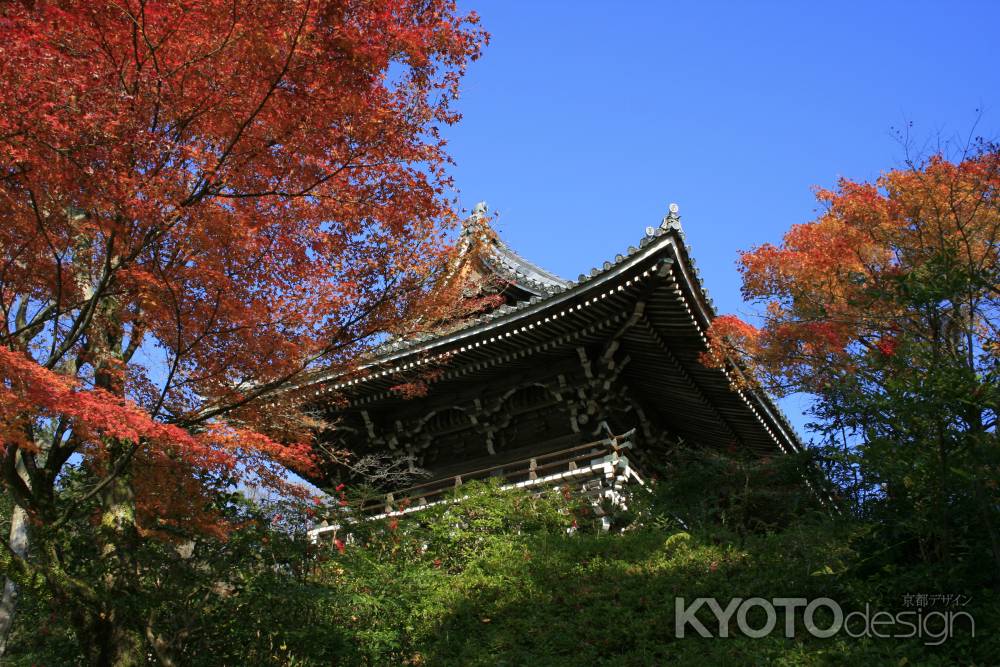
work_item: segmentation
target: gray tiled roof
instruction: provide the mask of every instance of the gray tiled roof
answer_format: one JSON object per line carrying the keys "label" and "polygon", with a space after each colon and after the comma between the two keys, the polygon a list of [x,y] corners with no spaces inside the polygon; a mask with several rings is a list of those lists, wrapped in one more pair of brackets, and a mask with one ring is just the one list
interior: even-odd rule
{"label": "gray tiled roof", "polygon": [[[462,234],[463,240],[477,237],[487,244],[487,253],[480,257],[486,268],[502,279],[509,281],[528,291],[537,295],[553,294],[568,286],[569,282],[522,257],[501,240],[489,227],[485,214],[486,209],[485,202],[480,202],[475,213],[464,222]],[[460,252],[466,252],[471,244],[466,243],[460,246]]]}
{"label": "gray tiled roof", "polygon": [[[536,296],[513,305],[504,305],[485,313],[467,318],[465,325],[439,338],[451,337],[466,330],[500,320],[513,313],[527,309],[546,300],[550,297],[587,286],[642,251],[660,237],[672,233],[679,237],[683,245],[684,235],[676,210],[665,216],[660,227],[648,227],[638,246],[630,246],[624,254],[619,254],[599,267],[592,267],[588,273],[579,275],[576,281],[563,279],[520,256],[495,235],[490,240],[490,257],[486,260],[491,267],[507,273],[500,277],[517,278],[516,283],[523,287],[535,286]],[[409,339],[392,341],[376,349],[371,363],[378,363],[386,356],[394,356],[419,347],[437,337],[430,334],[420,334]],[[685,259],[690,265],[697,279],[697,287],[710,311],[709,316],[714,316],[714,305],[703,285],[699,274],[689,253],[685,252]],[[472,216],[464,225],[463,235],[482,233],[484,223]]]}

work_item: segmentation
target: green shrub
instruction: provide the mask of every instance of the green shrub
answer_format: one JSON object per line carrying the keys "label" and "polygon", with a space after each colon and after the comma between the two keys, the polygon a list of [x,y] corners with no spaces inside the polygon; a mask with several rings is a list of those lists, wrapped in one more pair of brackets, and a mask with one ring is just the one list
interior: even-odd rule
{"label": "green shrub", "polygon": [[[1000,602],[983,581],[962,570],[911,564],[877,542],[880,529],[856,518],[814,511],[788,512],[771,507],[767,524],[735,519],[750,516],[738,503],[756,504],[777,489],[753,489],[761,480],[753,477],[743,499],[684,500],[682,493],[696,493],[692,479],[717,491],[719,468],[712,462],[673,483],[664,476],[651,491],[636,491],[616,520],[621,530],[599,531],[590,504],[559,488],[540,493],[500,490],[498,483],[463,485],[461,502],[444,503],[402,517],[347,524],[342,546],[307,547],[299,528],[312,509],[236,504],[231,508],[245,523],[228,541],[200,543],[192,559],[179,559],[163,546],[143,554],[145,564],[162,579],[157,594],[135,600],[139,613],[156,612],[162,637],[174,645],[179,664],[195,666],[306,666],[647,665],[990,665],[999,654]],[[715,597],[723,604],[733,597],[830,597],[848,612],[866,608],[902,612],[903,596],[917,593],[962,593],[972,600],[966,608],[976,619],[976,638],[962,632],[938,647],[927,646],[918,639],[814,638],[804,631],[800,613],[793,639],[778,630],[758,640],[735,633],[730,638],[674,637],[675,598]],[[26,591],[7,665],[81,665],[64,610],[35,591]],[[699,613],[708,628],[715,628],[706,614]]]}
{"label": "green shrub", "polygon": [[657,504],[658,494],[641,509],[646,525],[617,534],[585,529],[569,535],[566,528],[579,508],[566,503],[559,492],[537,498],[520,491],[503,492],[493,486],[470,491],[462,504],[367,525],[342,554],[335,552],[317,569],[316,580],[327,586],[336,620],[357,650],[353,665],[615,665],[694,664],[702,665],[989,664],[998,648],[987,628],[999,626],[993,597],[977,589],[971,609],[977,620],[977,640],[962,635],[933,650],[918,641],[855,639],[840,635],[827,640],[811,638],[800,626],[795,638],[786,639],[779,630],[763,639],[674,637],[674,598],[716,597],[723,602],[733,597],[831,597],[849,611],[865,607],[900,612],[903,594],[921,592],[958,592],[962,582],[930,591],[919,573],[861,574],[857,568],[867,529],[856,522],[811,514],[778,530],[738,533],[728,526],[707,522],[688,531],[662,529],[676,513]]}

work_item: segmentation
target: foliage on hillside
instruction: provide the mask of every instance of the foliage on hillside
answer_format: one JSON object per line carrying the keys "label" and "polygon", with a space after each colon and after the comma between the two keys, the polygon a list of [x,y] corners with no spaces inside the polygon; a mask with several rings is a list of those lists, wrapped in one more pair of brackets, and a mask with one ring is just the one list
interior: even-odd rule
{"label": "foliage on hillside", "polygon": [[[774,484],[786,462],[769,465],[771,476],[761,476],[763,464],[755,463],[743,495],[710,495],[707,490],[740,484],[751,463],[717,457],[698,458],[686,452],[685,476],[667,477],[650,493],[636,492],[627,511],[614,513],[615,529],[610,534],[596,530],[592,507],[556,488],[540,496],[488,486],[463,488],[464,502],[354,527],[342,550],[331,543],[307,551],[300,530],[312,508],[273,506],[265,510],[241,503],[230,510],[245,523],[226,545],[201,543],[186,561],[167,551],[143,556],[163,563],[162,589],[133,603],[164,618],[174,651],[186,665],[618,665],[683,664],[716,665],[814,665],[873,664],[914,665],[989,664],[1000,649],[994,630],[1000,626],[999,606],[986,578],[903,564],[873,545],[870,526],[819,509],[808,493]],[[975,640],[961,631],[938,647],[926,646],[920,640],[811,638],[797,619],[796,637],[788,639],[778,630],[762,640],[735,635],[727,638],[674,637],[674,598],[716,597],[723,603],[733,597],[830,597],[849,611],[869,606],[894,612],[903,610],[903,595],[918,593],[963,593],[973,600],[966,608],[977,622]],[[80,660],[57,601],[30,594],[11,651],[11,665],[72,665]],[[772,513],[776,525],[762,528],[747,509],[764,503],[796,510]]]}

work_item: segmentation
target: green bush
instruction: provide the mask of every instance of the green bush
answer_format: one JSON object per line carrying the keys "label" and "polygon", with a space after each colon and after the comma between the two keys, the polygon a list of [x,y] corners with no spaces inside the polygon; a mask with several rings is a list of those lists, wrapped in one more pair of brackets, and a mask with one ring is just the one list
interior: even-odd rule
{"label": "green bush", "polygon": [[[880,528],[849,515],[822,512],[779,489],[772,476],[754,477],[738,499],[716,492],[743,471],[709,459],[685,477],[664,474],[651,491],[636,490],[610,532],[599,531],[590,505],[562,488],[539,493],[500,490],[498,483],[462,486],[460,502],[444,503],[402,517],[344,524],[341,546],[308,547],[300,529],[311,509],[234,503],[231,509],[244,523],[226,542],[201,542],[188,560],[161,544],[142,556],[162,582],[156,593],[133,601],[138,614],[156,611],[161,638],[172,643],[179,664],[197,666],[305,666],[648,665],[991,665],[999,654],[1000,604],[987,579],[959,570],[913,564],[877,542]],[[904,611],[903,596],[918,593],[965,594],[976,623],[976,638],[962,631],[939,647],[927,646],[920,639],[814,638],[804,631],[800,613],[794,638],[785,638],[780,629],[759,640],[735,633],[729,638],[674,637],[675,598],[715,597],[723,604],[733,597],[830,597],[848,611],[870,609]],[[82,665],[66,615],[58,603],[32,590],[25,593],[7,665]],[[767,522],[751,520],[750,508],[784,496],[786,508],[767,508]],[[705,608],[697,616],[715,629]]]}
{"label": "green bush", "polygon": [[[856,522],[812,513],[777,530],[745,531],[707,522],[688,531],[662,529],[678,514],[657,504],[660,497],[672,497],[673,491],[653,494],[637,511],[646,521],[617,535],[588,529],[566,532],[580,508],[566,503],[559,491],[537,498],[520,491],[500,491],[495,486],[463,491],[464,503],[368,525],[339,553],[333,550],[314,576],[328,588],[336,626],[342,626],[356,652],[349,664],[370,665],[645,665],[674,663],[706,665],[991,664],[1000,649],[990,629],[999,626],[995,598],[986,591],[961,589],[964,582],[938,582],[931,590],[924,572],[897,571],[863,572],[859,547],[867,547],[867,529]],[[964,592],[975,600],[968,608],[977,620],[977,639],[960,635],[938,648],[900,639],[811,638],[801,627],[791,640],[776,631],[764,639],[674,637],[674,598],[717,597],[721,602],[733,597],[831,597],[849,611],[869,607],[901,612],[904,593]]]}

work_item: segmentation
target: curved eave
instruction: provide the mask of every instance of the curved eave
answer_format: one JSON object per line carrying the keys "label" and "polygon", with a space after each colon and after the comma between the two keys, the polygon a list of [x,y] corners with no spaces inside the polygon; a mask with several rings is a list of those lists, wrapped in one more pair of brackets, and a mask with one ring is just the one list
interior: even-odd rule
{"label": "curved eave", "polygon": [[569,282],[520,256],[502,241],[495,239],[491,244],[489,256],[484,258],[485,264],[502,278],[511,282],[525,291],[541,296],[554,293],[569,286]]}
{"label": "curved eave", "polygon": [[[714,304],[701,278],[694,259],[691,255],[689,246],[686,242],[683,230],[678,222],[672,222],[670,227],[676,235],[677,240],[676,247],[681,258],[678,267],[685,277],[684,283],[690,288],[700,324],[706,331],[716,314]],[[786,416],[767,393],[762,391],[749,391],[737,390],[741,397],[762,422],[766,424],[776,432],[775,438],[785,441],[793,451],[802,451],[801,440]],[[734,373],[743,371],[734,369]]]}

